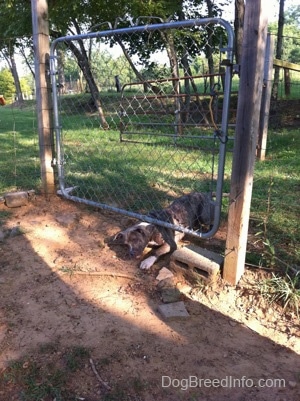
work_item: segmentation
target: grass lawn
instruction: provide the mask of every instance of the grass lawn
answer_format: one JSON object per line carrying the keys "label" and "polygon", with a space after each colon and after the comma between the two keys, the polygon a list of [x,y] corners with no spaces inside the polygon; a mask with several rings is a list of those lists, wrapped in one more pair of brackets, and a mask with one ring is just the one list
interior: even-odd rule
{"label": "grass lawn", "polygon": [[[154,138],[149,133],[133,137],[134,141],[121,142],[120,137],[118,113],[118,102],[114,95],[110,103],[108,96],[103,103],[111,129],[106,131],[100,128],[97,116],[92,111],[82,108],[86,104],[87,96],[79,97],[72,95],[61,107],[64,154],[65,187],[77,186],[75,195],[125,209],[143,213],[167,203],[179,194],[193,190],[202,191],[215,190],[218,158],[218,140],[211,131],[207,130],[202,133],[208,138],[203,140],[193,136],[178,138],[161,136]],[[251,263],[273,266],[279,260],[291,265],[299,265],[300,260],[299,249],[299,194],[300,160],[298,154],[300,147],[300,137],[297,129],[269,129],[266,161],[256,163],[255,171],[250,228],[256,235],[251,241],[248,258]],[[36,117],[33,103],[27,103],[21,110],[8,105],[0,109],[0,194],[13,190],[39,189],[40,183],[39,153]],[[224,192],[229,192],[232,153],[228,152],[225,167]],[[227,200],[224,198],[223,217],[227,217]],[[233,146],[230,140],[229,149]]]}

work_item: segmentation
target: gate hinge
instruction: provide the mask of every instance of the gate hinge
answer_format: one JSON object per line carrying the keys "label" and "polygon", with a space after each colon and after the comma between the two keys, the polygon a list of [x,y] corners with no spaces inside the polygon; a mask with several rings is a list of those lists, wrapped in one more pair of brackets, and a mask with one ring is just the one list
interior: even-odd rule
{"label": "gate hinge", "polygon": [[222,144],[226,144],[228,141],[228,135],[223,136],[223,132],[220,130],[215,130],[214,134],[216,139],[217,137]]}

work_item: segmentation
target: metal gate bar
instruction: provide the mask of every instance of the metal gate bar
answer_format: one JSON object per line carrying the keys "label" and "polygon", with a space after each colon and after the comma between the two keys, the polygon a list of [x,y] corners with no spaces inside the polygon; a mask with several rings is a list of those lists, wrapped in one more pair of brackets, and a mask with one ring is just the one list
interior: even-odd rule
{"label": "metal gate bar", "polygon": [[[222,73],[218,74],[208,74],[188,76],[176,78],[171,78],[140,82],[127,83],[122,86],[121,94],[120,127],[120,137],[121,141],[131,140],[125,137],[127,135],[148,135],[150,132],[144,133],[139,129],[147,126],[157,128],[157,126],[165,127],[169,127],[170,131],[177,128],[179,124],[176,121],[176,111],[170,109],[166,112],[163,110],[156,110],[144,112],[135,112],[134,114],[151,115],[163,115],[167,114],[174,117],[174,122],[153,122],[150,117],[150,122],[135,122],[131,124],[134,128],[130,129],[126,123],[126,120],[130,114],[133,114],[129,107],[132,100],[134,99],[141,102],[146,99],[149,102],[157,100],[161,102],[176,99],[183,99],[187,96],[186,93],[181,93],[177,94],[171,93],[154,94],[146,95],[139,94],[132,97],[125,96],[125,91],[134,87],[154,84],[158,85],[159,84],[169,83],[174,81],[178,82],[191,79],[206,79],[211,77],[224,78],[225,74]],[[185,122],[180,124],[184,130],[185,127],[201,127],[206,126],[210,128],[211,124],[205,121],[205,117],[203,117],[204,123],[191,123]],[[212,93],[189,93],[188,97],[197,99],[211,97]],[[201,136],[197,135],[198,138],[205,139],[212,139],[212,136]],[[159,136],[168,136],[173,137],[177,134],[161,134],[160,132]],[[155,132],[151,132],[151,135],[156,135]],[[186,139],[188,134],[183,133]],[[181,112],[185,112],[184,108]]]}
{"label": "metal gate bar", "polygon": [[[54,125],[56,144],[56,156],[53,162],[57,167],[59,187],[59,193],[66,199],[91,206],[108,210],[151,223],[159,225],[185,233],[195,237],[208,238],[212,237],[217,231],[219,227],[221,211],[223,183],[227,138],[228,136],[228,119],[231,88],[234,37],[231,25],[226,21],[220,18],[208,18],[204,19],[199,19],[138,26],[119,29],[111,29],[106,31],[96,32],[92,32],[81,35],[67,36],[56,39],[51,45],[50,54],[50,72],[52,85],[53,99]],[[58,94],[57,72],[56,64],[57,58],[55,54],[58,44],[73,41],[87,39],[119,36],[127,34],[135,33],[151,32],[157,30],[166,30],[208,25],[207,24],[219,25],[226,29],[227,37],[227,46],[221,50],[226,53],[225,72],[223,92],[222,122],[215,138],[219,143],[217,182],[216,186],[215,199],[212,203],[214,204],[214,221],[212,226],[209,231],[205,232],[194,231],[188,228],[175,225],[151,218],[148,215],[125,209],[97,201],[72,195],[72,188],[65,187],[65,176],[64,167],[65,161],[63,148],[62,129],[60,120]]]}

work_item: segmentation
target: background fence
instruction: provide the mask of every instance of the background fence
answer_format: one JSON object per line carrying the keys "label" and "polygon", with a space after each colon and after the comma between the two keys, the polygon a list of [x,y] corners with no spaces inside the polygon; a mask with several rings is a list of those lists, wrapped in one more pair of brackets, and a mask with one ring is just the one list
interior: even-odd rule
{"label": "background fence", "polygon": [[[191,95],[188,107],[188,119],[176,125],[176,98],[172,92],[174,88],[171,80],[166,78],[169,64],[166,52],[151,55],[147,63],[141,63],[141,56],[132,57],[138,73],[142,74],[147,86],[136,84],[137,79],[123,52],[111,47],[109,41],[93,43],[86,41],[85,49],[97,49],[93,55],[92,68],[109,128],[105,130],[99,120],[99,111],[95,109],[84,77],[77,67],[70,53],[62,46],[59,50],[64,63],[64,74],[59,70],[58,78],[59,112],[61,117],[63,145],[66,162],[64,167],[67,186],[74,186],[89,199],[97,198],[114,207],[124,207],[144,213],[158,206],[162,206],[178,194],[193,190],[214,191],[216,183],[218,158],[218,141],[215,126],[220,124],[222,104],[223,76],[223,43],[218,43],[214,49],[214,78],[208,74],[208,57],[201,49],[199,58],[195,58],[191,66],[198,95]],[[299,118],[300,78],[297,72],[290,71],[290,96],[286,98],[284,88],[284,73],[282,69],[279,84],[279,99],[271,103],[267,159],[265,163],[256,163],[250,230],[262,233],[260,243],[257,236],[251,243],[252,248],[261,251],[263,242],[269,241],[268,256],[271,261],[274,246],[280,248],[276,254],[295,265],[299,265],[299,174],[299,163],[295,154],[299,148],[299,136],[296,131],[300,124]],[[0,108],[0,193],[16,190],[40,189],[40,171],[37,126],[34,100],[26,100],[22,107],[8,99],[7,105]],[[224,177],[224,193],[229,191],[231,167],[231,144],[229,140]],[[232,95],[229,115],[233,133],[235,120],[236,96]],[[173,127],[172,137],[165,137],[162,119],[168,128]],[[191,39],[188,49],[197,52],[200,48]],[[194,142],[193,130],[198,130],[205,139],[199,138]],[[233,76],[233,89],[238,89],[238,75]],[[226,198],[222,209],[226,216]],[[191,81],[189,91],[195,94]],[[184,77],[179,84],[184,88]],[[139,188],[133,193],[132,187]],[[164,154],[160,153],[163,146]]]}
{"label": "background fence", "polygon": [[21,109],[18,104],[12,103],[0,108],[0,195],[10,191],[34,189],[38,190],[41,183],[38,138],[35,101],[27,101]]}

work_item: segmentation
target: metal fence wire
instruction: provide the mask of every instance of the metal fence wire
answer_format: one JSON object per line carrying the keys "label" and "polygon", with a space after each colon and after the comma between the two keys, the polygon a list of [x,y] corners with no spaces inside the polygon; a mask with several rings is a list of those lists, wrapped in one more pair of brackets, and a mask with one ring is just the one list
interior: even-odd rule
{"label": "metal fence wire", "polygon": [[[53,94],[54,126],[56,141],[56,156],[54,163],[57,167],[60,192],[67,199],[118,212],[142,220],[158,224],[200,237],[211,237],[217,230],[219,225],[222,197],[225,156],[228,139],[228,121],[232,71],[233,32],[231,26],[223,19],[215,18],[152,24],[149,19],[140,19],[137,26],[123,27],[116,26],[107,30],[60,38],[52,43],[50,55],[50,70]],[[215,212],[210,227],[195,231],[153,219],[148,214],[151,210],[163,208],[176,198],[192,191],[209,193]]]}

